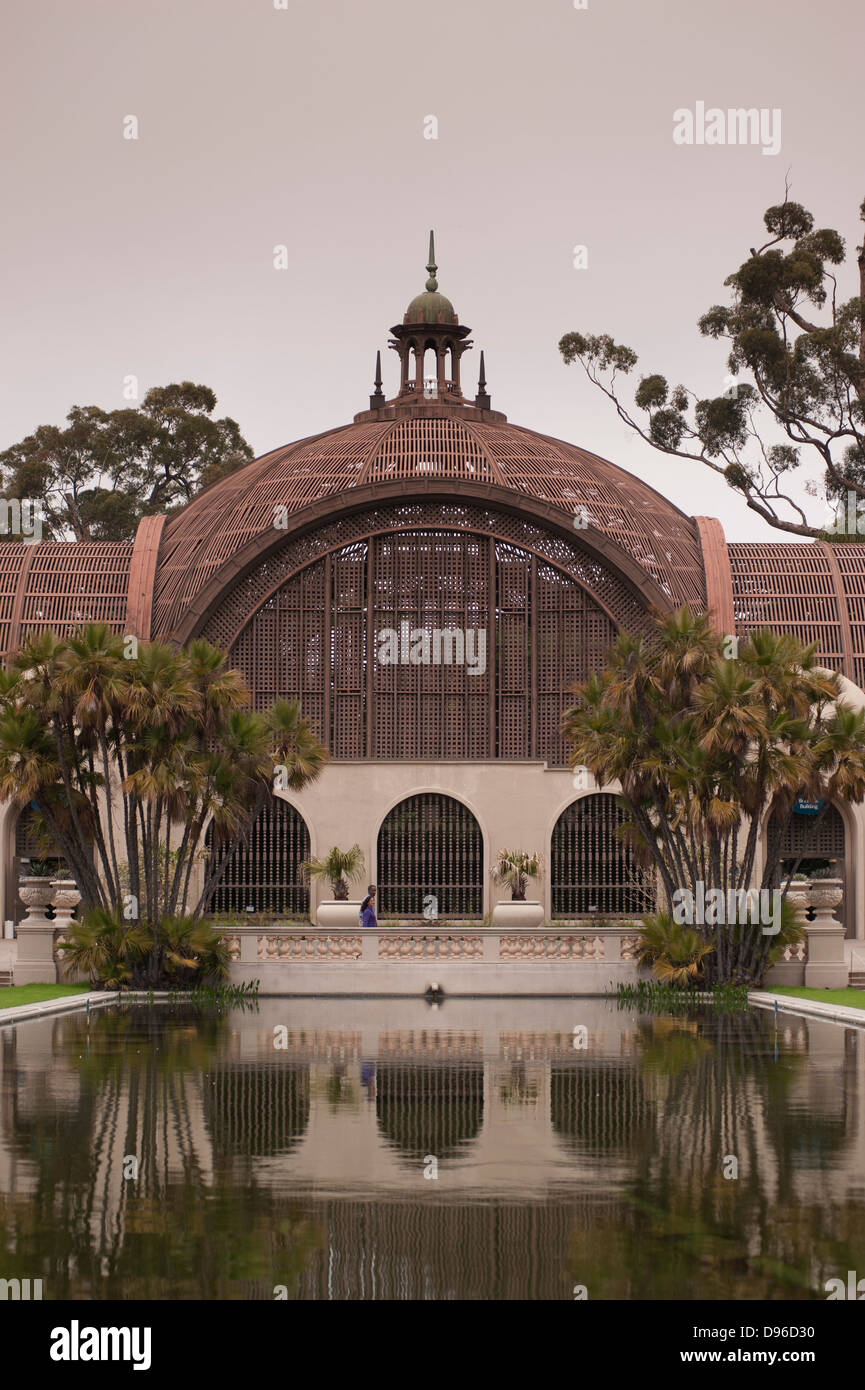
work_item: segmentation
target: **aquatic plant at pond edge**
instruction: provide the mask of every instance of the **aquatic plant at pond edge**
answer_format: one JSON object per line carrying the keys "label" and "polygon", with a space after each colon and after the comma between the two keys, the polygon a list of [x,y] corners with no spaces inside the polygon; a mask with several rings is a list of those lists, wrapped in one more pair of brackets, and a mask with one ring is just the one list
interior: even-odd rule
{"label": "aquatic plant at pond edge", "polygon": [[607,993],[607,998],[613,998],[620,1007],[648,1012],[682,1012],[698,1007],[709,1007],[720,1011],[736,1013],[748,1011],[748,986],[717,984],[696,990],[679,988],[670,984],[653,981],[639,981],[635,983],[621,983]]}

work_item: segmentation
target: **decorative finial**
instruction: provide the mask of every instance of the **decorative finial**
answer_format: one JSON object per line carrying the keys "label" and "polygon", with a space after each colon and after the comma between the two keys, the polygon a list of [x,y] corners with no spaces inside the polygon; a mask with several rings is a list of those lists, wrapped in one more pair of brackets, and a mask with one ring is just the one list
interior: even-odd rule
{"label": "decorative finial", "polygon": [[491,407],[491,399],[488,393],[485,372],[485,361],[483,349],[481,350],[479,371],[478,390],[475,400],[475,404],[478,408],[489,410]]}
{"label": "decorative finial", "polygon": [[380,350],[376,353],[375,392],[370,397],[370,409],[373,410],[380,408],[385,404],[385,397],[382,391],[381,362]]}
{"label": "decorative finial", "polygon": [[435,260],[434,237],[434,233],[431,229],[430,234],[428,263],[426,267],[429,273],[429,278],[426,283],[425,287],[428,292],[435,292],[438,288],[438,283],[435,278],[435,274],[437,267]]}

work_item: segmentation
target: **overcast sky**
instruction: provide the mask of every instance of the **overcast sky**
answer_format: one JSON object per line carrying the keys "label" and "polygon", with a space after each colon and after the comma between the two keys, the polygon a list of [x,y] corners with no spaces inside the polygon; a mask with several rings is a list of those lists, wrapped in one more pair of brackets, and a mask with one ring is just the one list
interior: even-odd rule
{"label": "overcast sky", "polygon": [[[763,209],[782,200],[788,173],[793,196],[855,245],[862,237],[857,212],[864,195],[861,0],[591,0],[583,11],[567,0],[284,0],[128,0],[5,0],[0,21],[3,217],[0,448],[43,423],[61,423],[72,403],[122,407],[124,379],[137,376],[141,389],[185,378],[209,384],[257,452],[347,422],[368,403],[376,348],[383,349],[386,394],[397,389],[397,357],[385,349],[389,330],[424,284],[428,229],[435,226],[440,286],[484,350],[493,405],[517,423],[587,446],[647,480],[689,513],[719,515],[730,539],[785,538],[767,528],[708,469],[666,459],[630,436],[578,367],[563,366],[556,344],[566,330],[607,331],[639,352],[641,364],[711,395],[724,389],[724,348],[699,338],[695,319],[724,296],[723,279],[761,238]],[[782,150],[766,156],[759,145],[675,145],[673,111],[707,105],[782,110]],[[476,352],[463,360],[464,385],[475,390]],[[288,247],[288,269],[275,270],[273,247]],[[573,268],[576,245],[588,248],[588,269]],[[123,139],[128,116],[138,121],[138,139]],[[438,121],[438,139],[423,138],[429,115]],[[850,272],[842,296],[857,292]]]}

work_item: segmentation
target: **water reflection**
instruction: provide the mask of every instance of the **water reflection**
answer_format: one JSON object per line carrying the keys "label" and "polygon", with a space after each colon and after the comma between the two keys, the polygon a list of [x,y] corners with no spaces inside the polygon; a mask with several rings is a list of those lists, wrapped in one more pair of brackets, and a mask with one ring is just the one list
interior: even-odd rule
{"label": "water reflection", "polygon": [[[769,1015],[632,1016],[596,1000],[449,1000],[432,1018],[421,1000],[265,1000],[258,1013],[218,1015],[143,1007],[43,1019],[0,1031],[0,1277],[42,1278],[46,1298],[272,1298],[280,1285],[290,1298],[572,1298],[574,1284],[586,1284],[590,1298],[825,1298],[825,1279],[865,1266],[865,1032],[782,1015],[778,1030]],[[586,1027],[588,1047],[574,1048],[576,1024]]]}

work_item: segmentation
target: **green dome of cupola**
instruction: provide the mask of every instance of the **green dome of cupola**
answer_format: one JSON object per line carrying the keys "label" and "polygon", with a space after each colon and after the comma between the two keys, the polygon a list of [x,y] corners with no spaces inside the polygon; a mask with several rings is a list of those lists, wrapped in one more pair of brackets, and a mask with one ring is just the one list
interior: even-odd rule
{"label": "green dome of cupola", "polygon": [[409,305],[404,318],[405,324],[458,324],[458,318],[454,307],[449,299],[438,292],[438,283],[435,277],[437,266],[435,262],[434,233],[430,231],[429,260],[426,267],[429,275],[423,293],[416,296]]}

